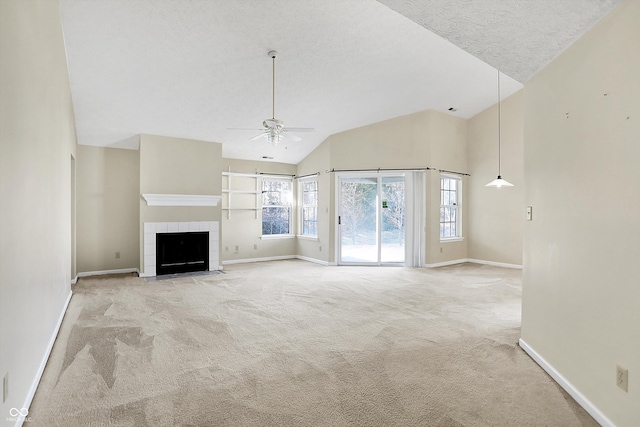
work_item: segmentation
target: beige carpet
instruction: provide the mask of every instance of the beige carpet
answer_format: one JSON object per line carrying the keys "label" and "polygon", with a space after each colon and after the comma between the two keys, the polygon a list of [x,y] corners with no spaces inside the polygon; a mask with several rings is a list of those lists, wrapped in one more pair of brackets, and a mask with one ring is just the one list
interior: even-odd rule
{"label": "beige carpet", "polygon": [[296,260],[228,266],[225,274],[149,282],[140,278],[128,276],[81,279],[74,289],[74,295],[30,411],[30,426],[531,426],[594,426],[598,425],[517,346],[520,321],[521,271],[469,264],[433,269],[358,267],[327,267]]}

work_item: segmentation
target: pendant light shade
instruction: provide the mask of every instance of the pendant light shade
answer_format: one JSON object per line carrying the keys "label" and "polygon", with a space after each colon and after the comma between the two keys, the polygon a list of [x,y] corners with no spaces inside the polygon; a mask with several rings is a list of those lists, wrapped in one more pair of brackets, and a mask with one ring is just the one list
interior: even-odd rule
{"label": "pendant light shade", "polygon": [[501,177],[501,108],[500,85],[500,72],[498,69],[497,83],[498,105],[498,173],[497,178],[485,185],[487,187],[494,187],[498,188],[503,187],[513,187],[514,185],[509,182],[505,180]]}
{"label": "pendant light shade", "polygon": [[499,175],[498,176],[495,180],[494,180],[484,186],[491,187],[498,187],[496,188],[505,187],[510,187],[515,186],[509,182],[505,180]]}

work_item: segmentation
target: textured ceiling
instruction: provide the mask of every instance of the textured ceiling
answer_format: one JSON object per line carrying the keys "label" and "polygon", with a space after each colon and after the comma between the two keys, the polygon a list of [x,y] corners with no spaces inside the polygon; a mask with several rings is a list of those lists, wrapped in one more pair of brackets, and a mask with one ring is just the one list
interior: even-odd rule
{"label": "textured ceiling", "polygon": [[[375,0],[238,0],[234,1],[184,0],[60,0],[60,5],[79,144],[137,149],[137,134],[147,133],[223,143],[223,157],[257,159],[267,155],[277,161],[296,164],[331,134],[430,108],[467,119],[496,103],[496,71],[482,55],[473,52],[473,34],[467,36],[467,44],[454,39],[473,55],[425,28],[427,11],[419,2],[384,1],[398,12]],[[271,146],[262,140],[249,141],[257,132],[227,130],[233,127],[259,127],[263,119],[271,117],[271,62],[266,52],[277,49],[276,117],[290,127],[315,127],[317,132],[300,134],[304,141]],[[519,47],[509,47],[499,60],[521,65],[501,78],[503,98],[522,88],[523,75],[530,76],[529,61]],[[594,17],[605,12],[594,4],[612,6],[614,1],[565,1],[574,5],[575,14],[589,17],[591,21],[571,25],[570,38],[587,29]],[[439,9],[436,22],[447,21],[452,29],[466,27],[455,20],[468,20],[465,10],[478,1],[446,1],[447,14]],[[534,33],[522,8],[531,2],[519,1],[512,12],[501,12],[497,21],[507,20],[511,31],[526,25]],[[557,10],[548,5],[561,2],[546,1],[533,22],[545,21]],[[495,48],[496,39],[483,38],[480,43]],[[532,67],[537,70],[549,59],[543,59]],[[561,28],[551,32],[560,40]],[[526,50],[541,47],[538,40]],[[491,1],[498,12],[501,1]],[[457,107],[457,112],[449,113],[449,107]]]}
{"label": "textured ceiling", "polygon": [[403,15],[519,81],[524,83],[544,67],[617,5],[622,0],[416,0],[377,0]]}

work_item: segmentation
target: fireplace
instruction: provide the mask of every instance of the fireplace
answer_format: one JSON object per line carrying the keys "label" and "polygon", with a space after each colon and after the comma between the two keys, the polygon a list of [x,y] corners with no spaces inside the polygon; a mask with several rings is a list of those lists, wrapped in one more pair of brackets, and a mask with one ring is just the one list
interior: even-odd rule
{"label": "fireplace", "polygon": [[156,274],[160,275],[193,272],[196,271],[207,271],[209,268],[209,232],[185,232],[183,233],[160,233],[156,235]]}
{"label": "fireplace", "polygon": [[[190,234],[204,232],[204,234],[208,234],[207,249],[200,248],[207,262],[207,268],[201,268],[202,271],[207,270],[211,271],[220,269],[219,256],[219,223],[216,221],[193,221],[189,222],[144,222],[144,229],[143,260],[143,270],[140,275],[143,277],[152,277],[158,274],[170,274],[161,272],[157,268],[158,257],[157,256],[158,246],[157,241],[159,237],[164,234],[177,235],[186,233]],[[189,264],[194,267],[199,267],[203,264]]]}

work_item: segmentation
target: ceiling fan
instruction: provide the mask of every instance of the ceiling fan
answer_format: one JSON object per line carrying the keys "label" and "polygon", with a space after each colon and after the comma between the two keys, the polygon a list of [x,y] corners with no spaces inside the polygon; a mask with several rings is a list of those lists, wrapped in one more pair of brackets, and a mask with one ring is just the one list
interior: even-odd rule
{"label": "ceiling fan", "polygon": [[275,118],[275,62],[277,55],[277,51],[269,51],[268,54],[272,61],[272,118],[263,120],[261,129],[248,128],[228,128],[231,130],[251,130],[260,131],[260,133],[250,139],[255,140],[262,138],[266,139],[270,143],[276,145],[282,141],[289,140],[297,142],[303,140],[299,137],[291,133],[294,132],[312,132],[316,130],[313,128],[301,128],[285,127],[283,121]]}

